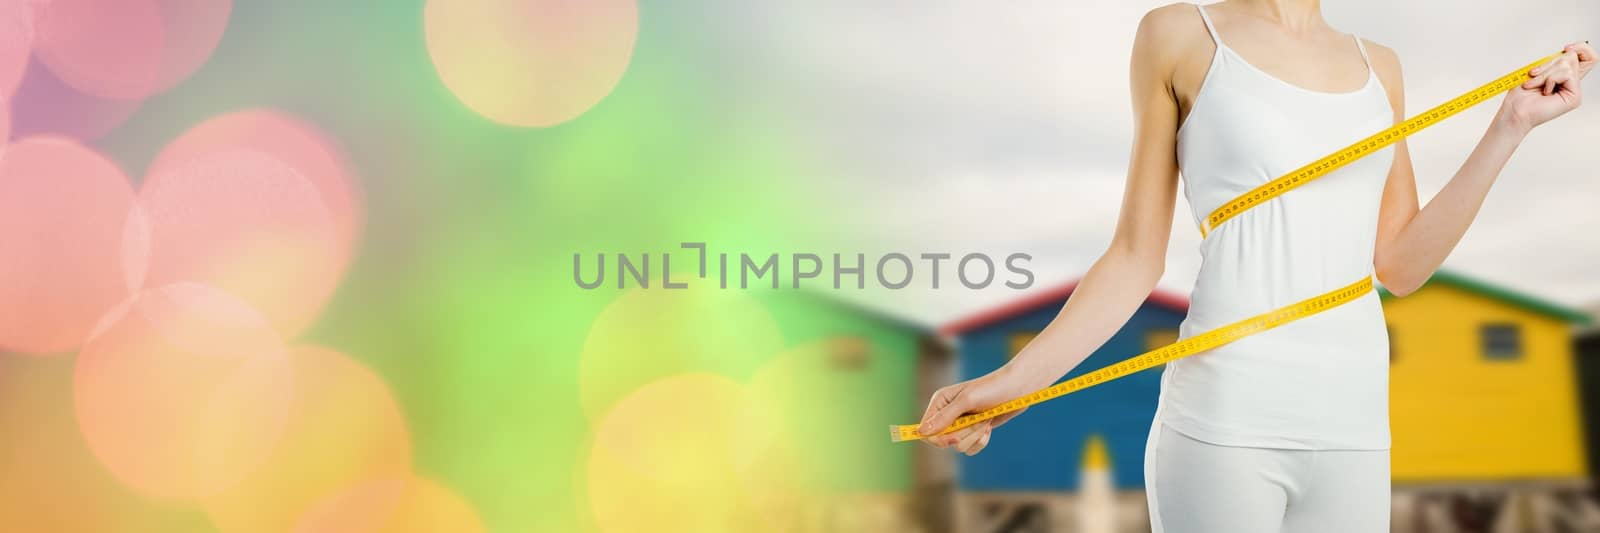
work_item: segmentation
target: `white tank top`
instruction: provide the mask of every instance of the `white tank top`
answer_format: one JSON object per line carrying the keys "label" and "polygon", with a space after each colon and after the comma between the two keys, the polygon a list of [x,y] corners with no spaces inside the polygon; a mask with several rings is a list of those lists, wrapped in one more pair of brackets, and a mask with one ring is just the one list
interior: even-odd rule
{"label": "white tank top", "polygon": [[[1163,376],[1157,418],[1167,425],[1196,439],[1224,445],[1300,449],[1387,449],[1390,445],[1388,422],[1388,335],[1376,291],[1341,306],[1169,364]],[[1187,337],[1320,294],[1371,276],[1381,194],[1394,156],[1388,147],[1230,219],[1213,230],[1201,243],[1202,264],[1179,335]],[[1393,111],[1359,37],[1354,42],[1367,62],[1368,80],[1362,89],[1340,93],[1316,91],[1293,85],[1256,68],[1226,46],[1203,8],[1197,8],[1217,48],[1191,111],[1177,133],[1177,156],[1195,226],[1216,207],[1255,187],[1393,124]]]}

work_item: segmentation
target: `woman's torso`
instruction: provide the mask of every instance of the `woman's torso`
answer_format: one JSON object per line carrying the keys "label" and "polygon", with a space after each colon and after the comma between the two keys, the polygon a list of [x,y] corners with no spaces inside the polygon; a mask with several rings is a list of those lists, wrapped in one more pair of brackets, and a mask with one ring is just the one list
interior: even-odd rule
{"label": "woman's torso", "polygon": [[[1161,421],[1193,437],[1218,444],[1303,449],[1381,449],[1389,447],[1387,414],[1388,338],[1378,297],[1373,292],[1355,301],[1171,364],[1162,379]],[[1387,148],[1234,217],[1213,230],[1201,243],[1202,264],[1180,334],[1184,338],[1331,290],[1371,275],[1380,199],[1394,153]],[[1316,91],[1286,82],[1257,67],[1227,45],[1226,33],[1218,34],[1202,8],[1197,8],[1216,43],[1207,72],[1177,135],[1177,152],[1184,188],[1196,225],[1215,207],[1251,189],[1393,124],[1393,112],[1383,87],[1367,61],[1367,82],[1359,89],[1341,92]],[[1366,53],[1357,38],[1349,45]]]}

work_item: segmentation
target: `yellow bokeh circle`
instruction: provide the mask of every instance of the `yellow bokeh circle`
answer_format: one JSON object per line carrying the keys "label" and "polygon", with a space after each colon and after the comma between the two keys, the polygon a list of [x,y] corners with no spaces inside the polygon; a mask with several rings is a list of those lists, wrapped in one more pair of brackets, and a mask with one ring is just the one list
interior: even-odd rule
{"label": "yellow bokeh circle", "polygon": [[578,117],[609,94],[621,78],[630,62],[638,32],[638,9],[634,0],[429,0],[424,15],[426,42],[431,60],[445,86],[471,110],[497,123],[525,127],[548,127]]}
{"label": "yellow bokeh circle", "polygon": [[376,480],[409,478],[412,470],[411,437],[404,413],[382,377],[347,355],[319,346],[296,346],[289,351],[296,379],[296,394],[290,406],[281,441],[267,461],[237,485],[202,502],[211,520],[222,533],[279,533],[290,530],[310,507],[356,485]]}
{"label": "yellow bokeh circle", "polygon": [[600,530],[607,533],[650,531],[668,533],[706,533],[754,531],[758,521],[753,509],[742,498],[734,454],[745,391],[741,384],[713,374],[695,373],[670,377],[643,386],[617,404],[597,427],[588,462],[588,484],[590,504]]}
{"label": "yellow bokeh circle", "polygon": [[775,320],[760,301],[741,292],[717,290],[714,286],[702,287],[692,286],[687,290],[637,289],[623,293],[603,310],[592,324],[582,350],[579,366],[579,389],[582,408],[590,421],[598,421],[619,399],[646,384],[671,375],[693,372],[709,372],[741,380],[783,347],[783,337]]}

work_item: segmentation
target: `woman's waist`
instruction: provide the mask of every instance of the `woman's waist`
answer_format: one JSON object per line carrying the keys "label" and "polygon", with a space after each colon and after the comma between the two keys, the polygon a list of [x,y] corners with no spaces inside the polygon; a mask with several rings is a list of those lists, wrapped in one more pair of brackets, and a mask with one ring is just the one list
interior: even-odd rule
{"label": "woman's waist", "polygon": [[1252,269],[1235,265],[1227,268],[1210,269],[1203,265],[1190,292],[1190,309],[1225,311],[1234,310],[1259,313],[1290,305],[1334,291],[1370,277],[1374,274],[1369,262],[1338,264],[1331,262],[1316,262],[1299,269],[1292,263],[1266,268]]}
{"label": "woman's waist", "polygon": [[[1187,338],[1252,317],[1288,307],[1358,281],[1360,277],[1298,290],[1292,290],[1279,287],[1217,287],[1198,284],[1192,294],[1187,314],[1180,327],[1180,336]],[[1386,334],[1386,325],[1381,302],[1375,290],[1357,298],[1300,318],[1271,330],[1255,334],[1272,343],[1295,344],[1342,344],[1347,335],[1377,332]]]}

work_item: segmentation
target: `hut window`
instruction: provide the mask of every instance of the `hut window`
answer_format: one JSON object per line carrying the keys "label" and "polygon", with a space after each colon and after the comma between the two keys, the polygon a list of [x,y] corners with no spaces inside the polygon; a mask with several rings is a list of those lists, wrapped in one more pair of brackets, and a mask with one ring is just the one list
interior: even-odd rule
{"label": "hut window", "polygon": [[1007,359],[1013,358],[1029,343],[1038,335],[1039,331],[1020,331],[1012,334],[1010,337]]}
{"label": "hut window", "polygon": [[1483,356],[1490,360],[1513,360],[1520,359],[1523,354],[1522,339],[1520,325],[1513,323],[1488,323],[1480,326],[1480,334]]}
{"label": "hut window", "polygon": [[828,360],[833,368],[840,370],[861,370],[866,368],[870,361],[871,343],[865,338],[857,336],[840,336],[829,339],[827,343]]}
{"label": "hut window", "polygon": [[[1179,340],[1179,331],[1175,328],[1158,327],[1149,329],[1145,331],[1144,338],[1145,351],[1154,350],[1174,343]],[[1154,372],[1158,372],[1164,369],[1165,363],[1152,367],[1148,370]]]}
{"label": "hut window", "polygon": [[1144,343],[1146,351],[1153,350],[1177,342],[1179,334],[1177,329],[1173,328],[1151,328],[1145,332]]}

